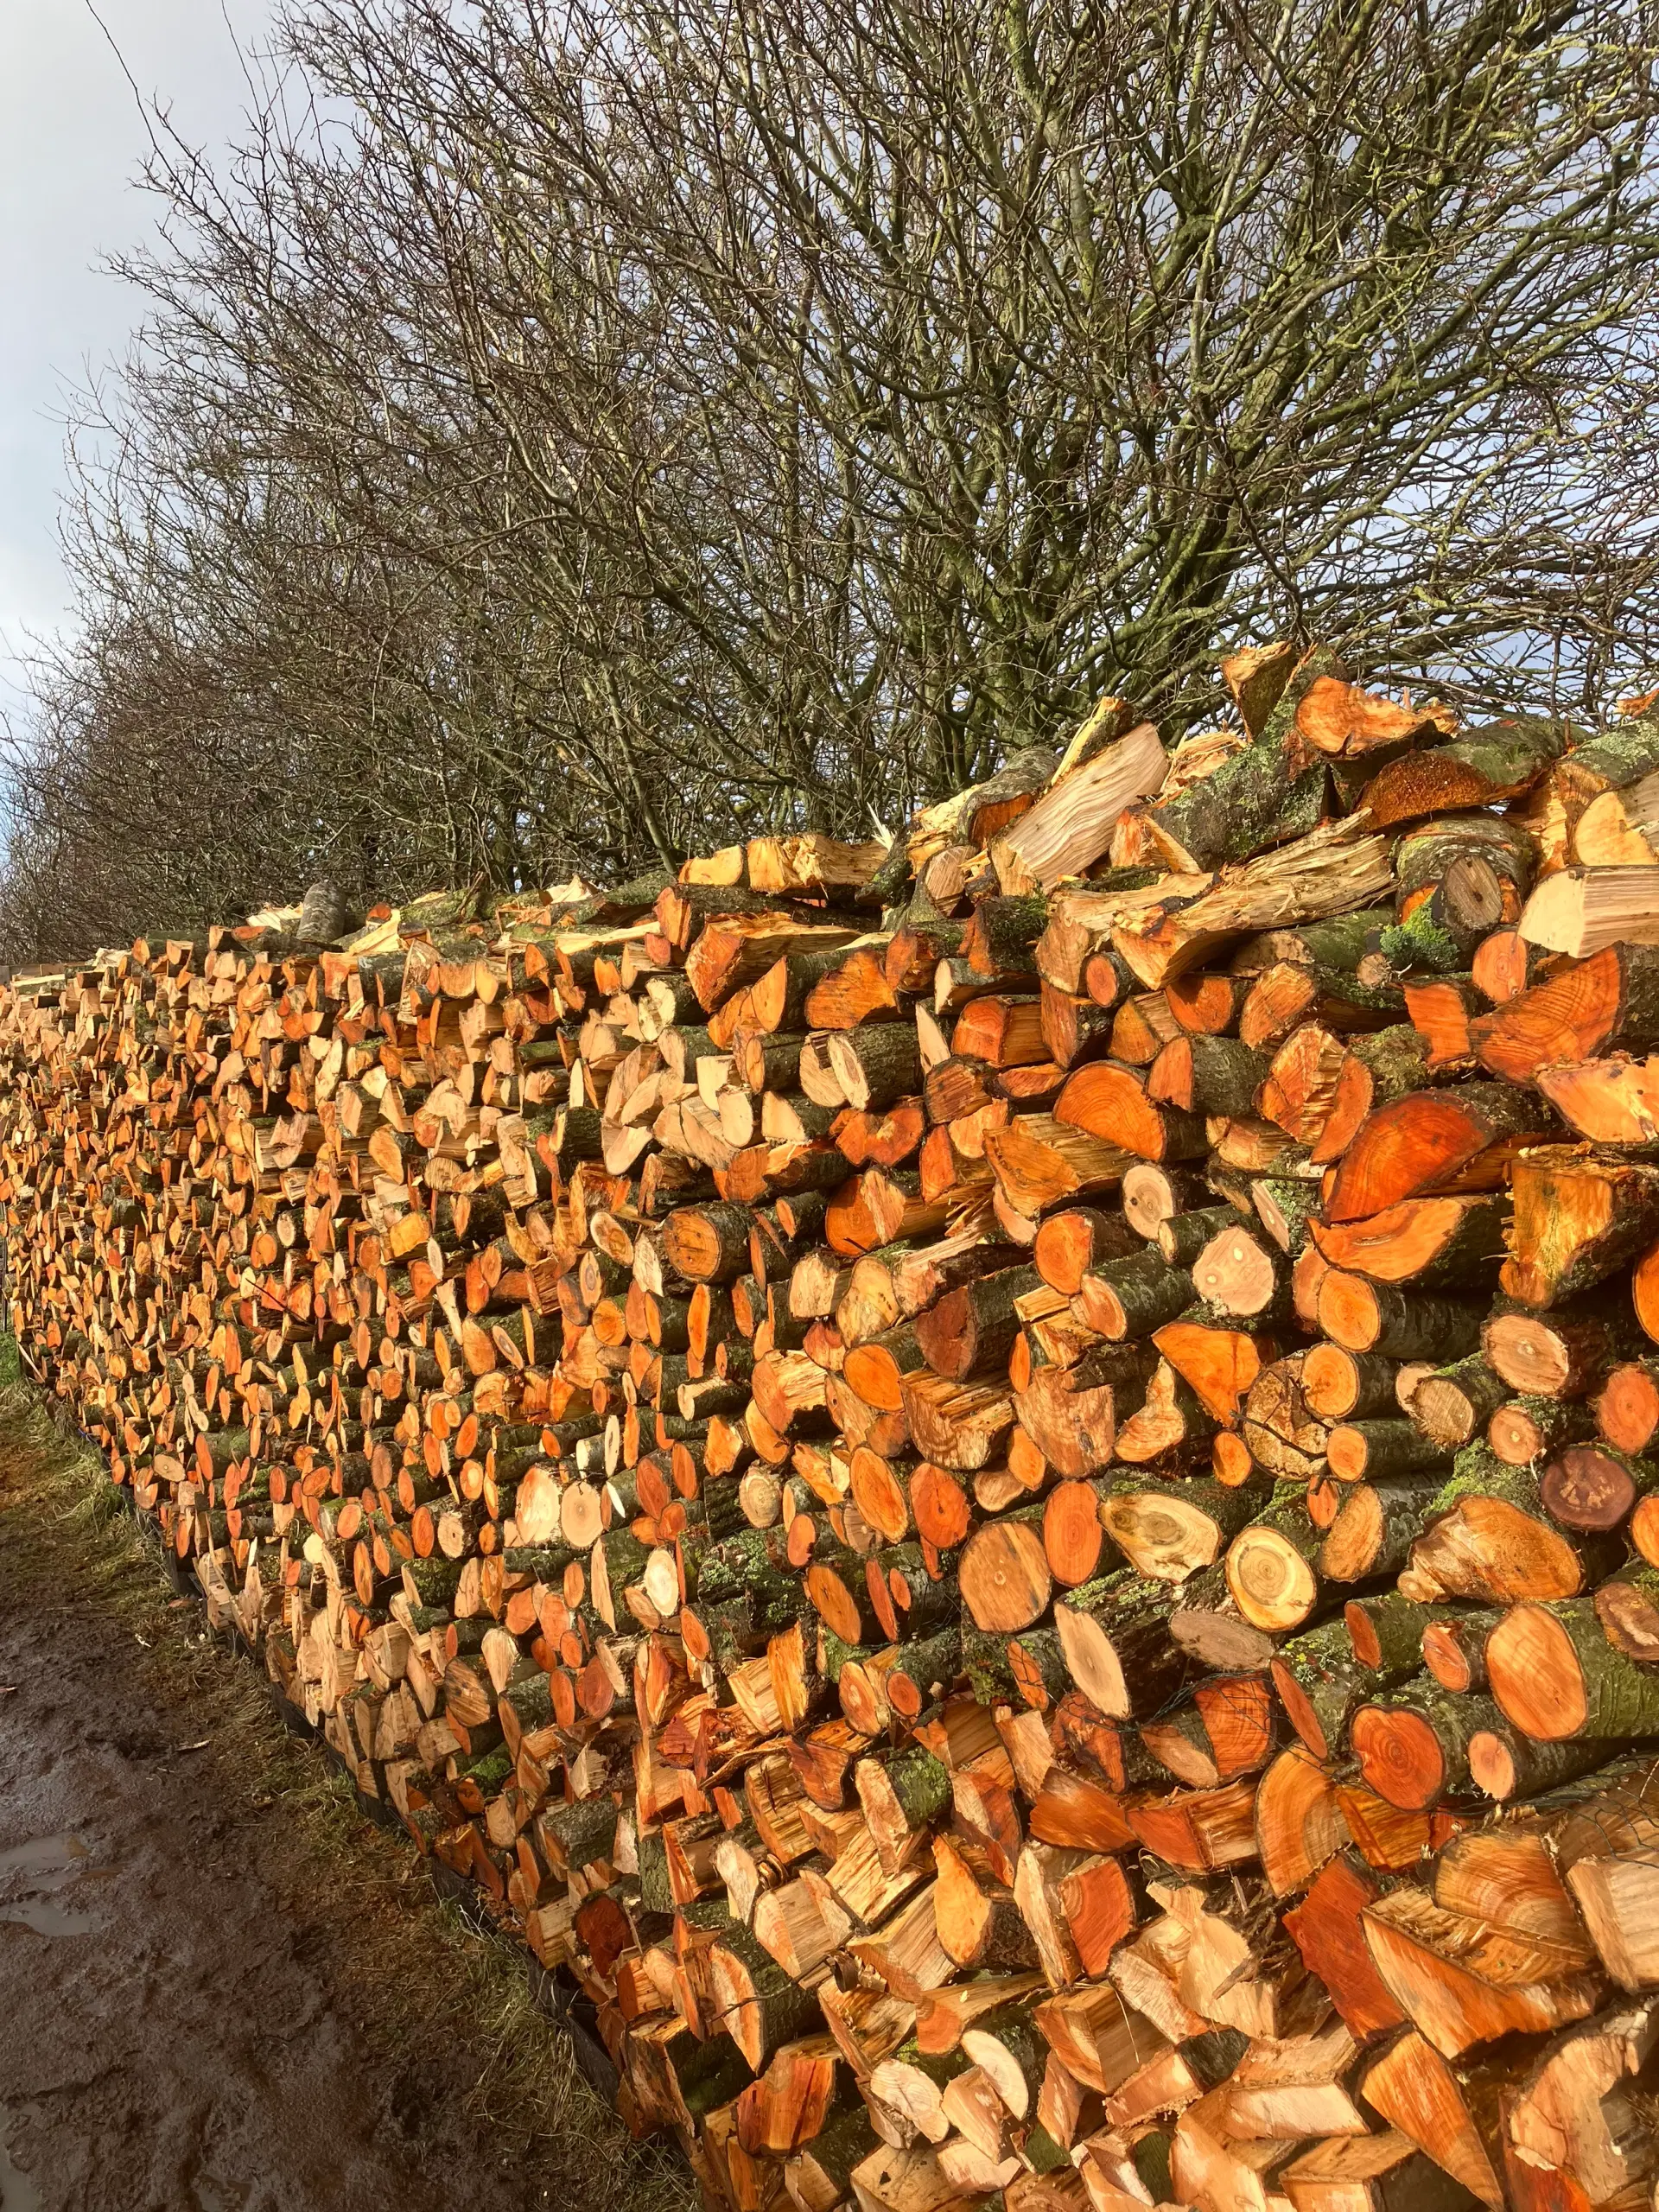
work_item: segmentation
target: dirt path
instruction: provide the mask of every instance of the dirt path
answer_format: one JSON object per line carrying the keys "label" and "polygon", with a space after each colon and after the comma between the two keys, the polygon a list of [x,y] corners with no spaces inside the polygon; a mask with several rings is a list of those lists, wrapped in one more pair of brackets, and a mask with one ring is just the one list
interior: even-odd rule
{"label": "dirt path", "polygon": [[3,2212],[514,2212],[550,2204],[659,2212],[684,2199],[676,2170],[634,2148],[570,2069],[568,2046],[524,1997],[523,1968],[512,1955],[469,1934],[435,1897],[408,1846],[365,1825],[316,1751],[282,1731],[249,1664],[203,1638],[194,1608],[176,1605],[122,1516],[67,1509],[80,1484],[41,1415],[0,1414],[0,2144]]}

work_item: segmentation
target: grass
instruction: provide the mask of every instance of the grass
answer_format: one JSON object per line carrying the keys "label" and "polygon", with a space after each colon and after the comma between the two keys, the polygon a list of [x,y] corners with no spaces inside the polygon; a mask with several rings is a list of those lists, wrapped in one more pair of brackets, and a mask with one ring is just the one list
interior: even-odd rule
{"label": "grass", "polygon": [[435,1891],[411,1842],[364,1819],[350,1783],[315,1744],[291,1733],[275,1713],[263,1675],[233,1642],[208,1631],[200,1606],[175,1599],[157,1549],[88,1440],[59,1423],[36,1393],[20,1385],[0,1391],[0,1558],[9,1602],[92,1616],[137,1647],[132,1670],[151,1698],[185,1712],[191,1740],[202,1740],[226,1805],[256,1827],[259,1869],[284,1909],[307,1923],[321,1921],[337,2003],[374,2053],[401,2070],[416,2107],[434,2096],[452,2097],[500,2167],[531,2165],[550,2201],[571,2190],[584,2212],[680,2212],[696,2202],[696,2190],[678,2158],[658,2146],[636,2145],[575,2069],[570,2040],[531,1999],[523,1951],[502,1935],[480,1928]]}

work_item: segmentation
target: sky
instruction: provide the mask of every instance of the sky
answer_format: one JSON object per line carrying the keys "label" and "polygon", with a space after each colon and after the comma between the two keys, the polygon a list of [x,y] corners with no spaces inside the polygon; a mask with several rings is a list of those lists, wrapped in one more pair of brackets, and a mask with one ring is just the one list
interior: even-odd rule
{"label": "sky", "polygon": [[175,124],[194,145],[217,150],[235,139],[251,99],[238,48],[255,51],[268,36],[270,0],[94,0],[96,18],[85,0],[0,0],[0,712],[17,708],[28,635],[58,631],[72,616],[55,529],[62,486],[64,391],[124,353],[143,308],[138,296],[99,266],[104,257],[132,248],[153,235],[152,201],[134,186],[148,148],[143,116],[122,62],[143,97],[170,105]]}

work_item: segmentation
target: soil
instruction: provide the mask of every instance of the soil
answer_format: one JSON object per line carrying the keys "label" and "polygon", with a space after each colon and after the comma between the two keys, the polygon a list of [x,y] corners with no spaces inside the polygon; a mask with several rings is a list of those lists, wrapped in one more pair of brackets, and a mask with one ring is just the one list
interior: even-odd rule
{"label": "soil", "polygon": [[683,2203],[686,2184],[660,2152],[635,2148],[572,2070],[569,2044],[525,1998],[523,1961],[468,1932],[437,1898],[408,1841],[369,1827],[315,1746],[284,1733],[249,1660],[210,1642],[194,1606],[176,1601],[124,1514],[67,1508],[89,1478],[84,1459],[67,1466],[37,1410],[0,1431],[0,2205],[5,2212],[518,2212],[565,2200],[582,2211]]}

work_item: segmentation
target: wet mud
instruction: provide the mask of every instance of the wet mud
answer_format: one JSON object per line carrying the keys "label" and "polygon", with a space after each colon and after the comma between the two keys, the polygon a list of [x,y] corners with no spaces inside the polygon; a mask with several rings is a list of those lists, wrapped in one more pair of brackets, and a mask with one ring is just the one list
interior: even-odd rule
{"label": "wet mud", "polygon": [[[73,1598],[74,1549],[8,1542],[9,1503],[0,1490],[0,2212],[501,2212],[664,2201],[653,2189],[635,2198],[619,2178],[630,2151],[607,2114],[579,2088],[560,2138],[526,2148],[493,2124],[480,2086],[502,2062],[498,2021],[391,2037],[372,2032],[378,1989],[361,1963],[373,1945],[341,1943],[352,1916],[367,1911],[360,1867],[306,1866],[279,1796],[264,1796],[202,1732],[201,1707],[169,1692],[130,1621]],[[378,1836],[379,1854],[397,1870],[407,1847]],[[439,1910],[411,1853],[411,1877],[429,1912]]]}

